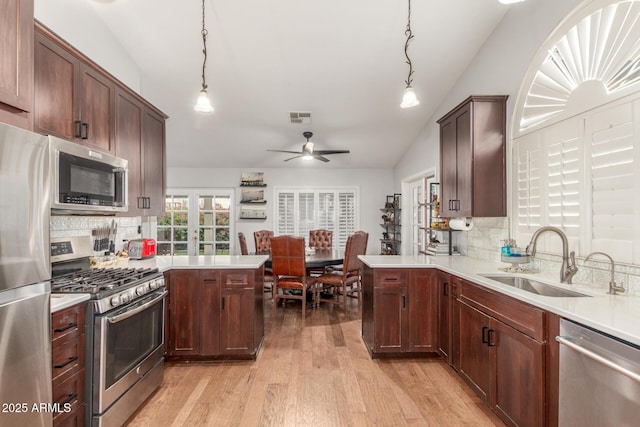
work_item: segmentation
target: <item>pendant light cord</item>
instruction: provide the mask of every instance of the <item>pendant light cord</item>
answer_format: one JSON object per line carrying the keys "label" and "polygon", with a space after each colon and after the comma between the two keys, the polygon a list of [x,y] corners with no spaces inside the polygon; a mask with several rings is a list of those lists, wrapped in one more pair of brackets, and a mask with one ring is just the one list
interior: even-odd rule
{"label": "pendant light cord", "polygon": [[411,86],[413,70],[411,60],[408,53],[408,49],[410,41],[414,38],[411,28],[411,0],[408,0],[408,16],[407,27],[405,31],[405,34],[407,37],[404,50],[406,58],[407,58],[406,62],[409,66],[409,71],[407,80],[405,82],[407,86]]}
{"label": "pendant light cord", "polygon": [[203,60],[202,71],[202,90],[206,90],[208,86],[206,85],[205,78],[205,70],[207,58],[207,52],[206,41],[208,33],[207,29],[205,27],[205,0],[202,0],[202,31],[201,31],[203,42],[203,49],[202,51],[204,56]]}

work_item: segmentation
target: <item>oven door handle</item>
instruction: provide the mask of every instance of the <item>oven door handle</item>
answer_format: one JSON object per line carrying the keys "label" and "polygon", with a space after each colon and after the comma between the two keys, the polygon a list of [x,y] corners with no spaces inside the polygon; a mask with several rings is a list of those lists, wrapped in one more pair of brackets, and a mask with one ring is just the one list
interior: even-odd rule
{"label": "oven door handle", "polygon": [[621,366],[612,361],[581,346],[572,342],[571,337],[556,336],[556,341],[563,345],[565,345],[570,348],[599,363],[606,366],[615,371],[639,383],[640,383],[640,375]]}
{"label": "oven door handle", "polygon": [[145,310],[152,305],[163,299],[167,295],[168,291],[163,291],[159,296],[130,311],[127,311],[121,314],[111,317],[107,317],[107,319],[110,324],[114,324],[127,319]]}

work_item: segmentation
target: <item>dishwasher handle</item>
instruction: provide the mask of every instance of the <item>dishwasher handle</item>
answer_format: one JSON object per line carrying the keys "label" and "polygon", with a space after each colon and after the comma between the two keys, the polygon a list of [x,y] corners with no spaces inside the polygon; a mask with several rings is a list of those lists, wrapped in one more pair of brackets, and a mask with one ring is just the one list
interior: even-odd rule
{"label": "dishwasher handle", "polygon": [[562,345],[565,345],[570,348],[599,363],[606,366],[640,384],[640,375],[623,367],[608,359],[585,348],[573,342],[572,337],[556,336],[556,341]]}

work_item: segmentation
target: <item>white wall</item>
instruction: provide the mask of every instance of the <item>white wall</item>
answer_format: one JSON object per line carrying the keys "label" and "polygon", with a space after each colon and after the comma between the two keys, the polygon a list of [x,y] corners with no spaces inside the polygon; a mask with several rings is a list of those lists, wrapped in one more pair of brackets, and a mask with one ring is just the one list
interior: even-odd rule
{"label": "white wall", "polygon": [[261,169],[257,170],[233,168],[218,169],[190,168],[167,168],[167,188],[232,188],[236,190],[235,197],[236,208],[239,209],[240,191],[239,185],[242,172],[264,172],[264,180],[267,185],[265,189],[265,198],[267,202],[267,220],[238,220],[236,216],[234,233],[243,232],[247,236],[249,251],[253,251],[253,232],[262,229],[274,229],[274,187],[358,187],[360,206],[359,229],[369,232],[369,241],[367,250],[368,254],[378,254],[380,250],[379,240],[383,231],[380,226],[381,218],[380,208],[384,207],[387,195],[393,194],[393,173],[391,169],[329,169]]}
{"label": "white wall", "polygon": [[[583,0],[529,0],[511,6],[500,23],[439,107],[394,169],[395,191],[399,191],[402,180],[428,168],[435,167],[439,170],[439,129],[436,121],[470,95],[509,95],[507,107],[507,129],[510,129],[513,109],[520,86],[530,62],[546,38],[568,13],[572,11]],[[419,78],[415,77],[414,86],[419,85]]]}
{"label": "white wall", "polygon": [[141,82],[140,71],[136,63],[124,50],[113,34],[97,16],[94,9],[89,4],[91,0],[76,1],[64,0],[34,0],[34,12],[35,18],[121,81],[134,91],[140,93]]}

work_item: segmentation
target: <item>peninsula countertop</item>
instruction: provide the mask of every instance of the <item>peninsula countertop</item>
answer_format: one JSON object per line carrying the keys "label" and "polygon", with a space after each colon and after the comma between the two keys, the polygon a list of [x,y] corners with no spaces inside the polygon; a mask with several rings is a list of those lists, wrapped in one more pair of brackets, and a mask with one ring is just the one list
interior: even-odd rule
{"label": "peninsula countertop", "polygon": [[640,346],[640,297],[632,295],[612,295],[581,284],[567,285],[547,280],[536,274],[528,274],[525,276],[559,287],[587,294],[589,297],[551,297],[534,294],[487,278],[482,275],[494,275],[507,274],[497,269],[506,266],[502,263],[481,260],[464,256],[400,256],[364,255],[359,258],[368,266],[375,269],[380,268],[435,268],[462,278],[574,321],[593,328],[631,343]]}

